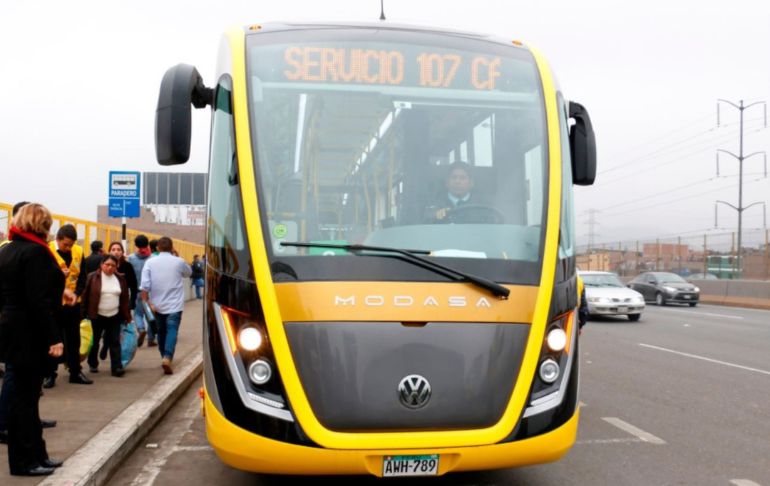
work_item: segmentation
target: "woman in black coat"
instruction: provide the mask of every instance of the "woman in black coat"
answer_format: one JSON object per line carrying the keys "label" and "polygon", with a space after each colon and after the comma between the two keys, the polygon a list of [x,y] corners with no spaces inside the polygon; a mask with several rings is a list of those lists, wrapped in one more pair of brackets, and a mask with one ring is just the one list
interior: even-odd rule
{"label": "woman in black coat", "polygon": [[[49,357],[59,358],[63,352],[62,340],[53,315],[61,304],[64,288],[64,276],[46,242],[52,222],[51,214],[43,205],[27,204],[21,208],[13,219],[9,234],[11,241],[0,248],[0,358],[13,372],[14,379],[10,390],[8,418],[8,456],[11,475],[48,475],[63,463],[48,457],[39,417],[40,392]],[[75,299],[70,291],[64,295],[69,299]]]}

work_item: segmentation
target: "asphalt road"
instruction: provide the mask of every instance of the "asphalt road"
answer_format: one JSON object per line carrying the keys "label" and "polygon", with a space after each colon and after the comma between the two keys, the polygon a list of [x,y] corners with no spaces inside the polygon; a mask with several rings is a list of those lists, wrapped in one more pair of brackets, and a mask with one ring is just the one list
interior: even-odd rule
{"label": "asphalt road", "polygon": [[[589,321],[582,334],[581,399],[583,406],[577,444],[565,458],[556,463],[516,469],[450,475],[436,479],[384,480],[392,484],[483,485],[675,485],[770,486],[770,312],[702,305],[695,308],[671,306],[648,306],[639,322],[608,318]],[[264,485],[318,482],[325,478],[285,477],[257,475],[234,470],[222,464],[207,444],[196,387],[192,387],[148,438],[145,447],[139,447],[110,481],[111,485],[185,484],[190,485]],[[384,481],[371,477],[336,477],[328,479],[335,484],[374,484]]]}

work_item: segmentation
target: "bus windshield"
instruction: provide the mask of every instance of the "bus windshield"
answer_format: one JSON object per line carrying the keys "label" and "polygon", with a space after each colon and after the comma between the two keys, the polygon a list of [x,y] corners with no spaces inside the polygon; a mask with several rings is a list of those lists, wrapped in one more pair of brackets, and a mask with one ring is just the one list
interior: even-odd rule
{"label": "bus windshield", "polygon": [[[280,245],[284,242],[359,244],[427,251],[432,258],[447,258],[447,264],[463,266],[496,281],[538,281],[544,236],[548,159],[543,98],[539,75],[531,53],[515,46],[453,35],[403,30],[325,28],[250,35],[247,40],[248,93],[255,169],[265,237],[271,261],[308,269],[329,255],[344,256],[346,250]],[[383,270],[380,263],[377,274],[355,277],[375,279],[401,267]]]}

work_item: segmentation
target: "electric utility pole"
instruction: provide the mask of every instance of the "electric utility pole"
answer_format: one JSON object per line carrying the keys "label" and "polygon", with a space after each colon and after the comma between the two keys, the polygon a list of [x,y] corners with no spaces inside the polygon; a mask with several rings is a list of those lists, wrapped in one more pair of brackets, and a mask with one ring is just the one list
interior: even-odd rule
{"label": "electric utility pole", "polygon": [[588,209],[589,217],[587,222],[588,226],[588,250],[589,254],[595,243],[595,237],[598,236],[595,232],[595,227],[598,223],[596,220],[596,215],[599,211],[595,209]]}
{"label": "electric utility pole", "polygon": [[592,249],[595,244],[595,239],[597,235],[595,231],[596,224],[598,224],[596,220],[596,215],[599,211],[592,208],[587,211],[589,216],[588,221],[583,221],[588,224],[588,246],[586,251],[586,255],[588,268],[583,268],[583,270],[592,270],[591,265],[591,259]]}
{"label": "electric utility pole", "polygon": [[743,155],[744,135],[744,111],[753,106],[762,104],[764,107],[764,126],[767,127],[767,106],[764,101],[760,101],[745,105],[742,99],[737,105],[727,100],[721,99],[717,99],[717,125],[719,128],[719,111],[720,103],[726,103],[739,110],[740,116],[739,143],[739,151],[738,155],[726,150],[717,149],[717,177],[719,174],[719,152],[727,153],[739,161],[739,186],[738,207],[724,201],[717,201],[717,203],[725,204],[738,212],[738,228],[736,257],[738,274],[742,276],[742,215],[745,210],[752,206],[761,204],[759,201],[743,207],[743,161],[748,158],[758,154],[765,154],[765,178],[767,174],[767,161],[765,152],[755,152],[745,156]]}

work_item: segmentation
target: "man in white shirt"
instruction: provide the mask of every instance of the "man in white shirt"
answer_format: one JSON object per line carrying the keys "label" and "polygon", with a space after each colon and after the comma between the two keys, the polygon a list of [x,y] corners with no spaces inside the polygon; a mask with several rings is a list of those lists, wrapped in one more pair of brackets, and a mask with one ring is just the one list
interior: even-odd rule
{"label": "man in white shirt", "polygon": [[173,360],[184,303],[184,283],[192,274],[191,268],[182,258],[172,255],[173,243],[170,237],[163,237],[158,240],[157,247],[159,254],[155,257],[148,259],[143,268],[140,287],[142,299],[147,302],[155,315],[158,331],[157,337],[159,350],[162,358],[161,366],[166,374],[173,374],[171,364]]}

